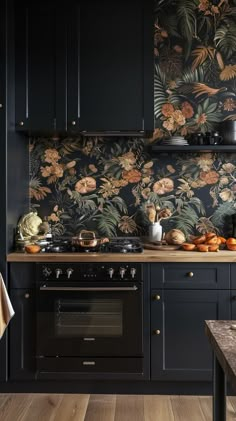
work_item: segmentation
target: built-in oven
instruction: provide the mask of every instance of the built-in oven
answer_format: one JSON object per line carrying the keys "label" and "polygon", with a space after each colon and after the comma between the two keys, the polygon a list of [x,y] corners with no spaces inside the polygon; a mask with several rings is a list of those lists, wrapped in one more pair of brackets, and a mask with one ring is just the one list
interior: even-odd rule
{"label": "built-in oven", "polygon": [[37,291],[36,295],[37,311],[37,330],[36,357],[38,374],[53,372],[76,373],[92,372],[115,373],[142,373],[143,369],[143,289],[142,264],[132,264],[106,263],[102,264],[90,263],[76,264],[56,264],[37,264]]}

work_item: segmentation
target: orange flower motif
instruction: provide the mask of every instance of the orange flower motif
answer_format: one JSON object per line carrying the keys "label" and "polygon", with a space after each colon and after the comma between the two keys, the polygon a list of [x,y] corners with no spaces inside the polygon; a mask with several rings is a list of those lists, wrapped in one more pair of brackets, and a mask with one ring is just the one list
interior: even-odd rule
{"label": "orange flower motif", "polygon": [[96,181],[94,178],[90,177],[85,177],[76,183],[75,187],[75,191],[76,191],[82,194],[88,193],[95,190],[96,188]]}
{"label": "orange flower motif", "polygon": [[59,221],[59,217],[53,212],[49,217],[48,215],[48,220],[50,220],[54,222],[58,222]]}
{"label": "orange flower motif", "polygon": [[200,3],[198,7],[200,11],[205,11],[209,8],[210,4],[209,5],[209,0],[200,0]]}
{"label": "orange flower motif", "polygon": [[223,109],[226,111],[234,111],[232,110],[236,109],[236,103],[232,98],[228,98],[224,101],[223,105]]}
{"label": "orange flower motif", "polygon": [[45,177],[49,177],[51,175],[52,171],[52,167],[50,166],[45,166],[47,167],[42,167],[40,168],[42,176]]}
{"label": "orange flower motif", "polygon": [[194,113],[194,111],[192,105],[188,102],[186,101],[182,103],[182,113],[185,118],[189,118],[193,117]]}
{"label": "orange flower motif", "polygon": [[173,179],[168,178],[164,178],[156,182],[153,186],[153,192],[159,194],[159,195],[163,195],[163,194],[171,192],[174,188],[174,184],[172,180]]}
{"label": "orange flower motif", "polygon": [[207,172],[203,171],[200,174],[200,178],[207,184],[216,184],[218,182],[219,178],[219,174],[215,171],[211,171]]}
{"label": "orange flower motif", "polygon": [[56,163],[52,166],[52,170],[51,173],[54,174],[55,174],[55,176],[59,178],[59,177],[63,177],[64,172],[63,171],[63,166],[57,163]]}
{"label": "orange flower motif", "polygon": [[56,149],[46,149],[45,152],[45,161],[49,163],[55,163],[61,158]]}
{"label": "orange flower motif", "polygon": [[163,105],[162,108],[162,114],[166,117],[171,117],[175,110],[173,105],[168,103],[167,103]]}
{"label": "orange flower motif", "polygon": [[206,123],[207,119],[207,117],[205,113],[202,114],[198,117],[197,122],[198,125],[202,125]]}
{"label": "orange flower motif", "polygon": [[175,130],[175,122],[173,118],[174,117],[169,117],[168,119],[163,122],[163,127],[169,131],[171,131]]}
{"label": "orange flower motif", "polygon": [[124,179],[128,181],[130,183],[136,183],[140,181],[141,179],[141,175],[140,171],[136,170],[137,169],[133,169],[129,171],[123,171],[122,175]]}

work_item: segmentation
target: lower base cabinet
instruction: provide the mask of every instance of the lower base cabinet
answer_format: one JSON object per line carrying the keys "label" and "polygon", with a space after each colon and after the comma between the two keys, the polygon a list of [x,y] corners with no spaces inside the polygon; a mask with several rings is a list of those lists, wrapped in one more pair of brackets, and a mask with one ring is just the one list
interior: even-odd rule
{"label": "lower base cabinet", "polygon": [[230,319],[230,290],[198,290],[154,289],[152,293],[151,316],[151,380],[184,381],[200,381],[211,380],[212,372],[212,353],[204,332],[204,320],[225,319]]}
{"label": "lower base cabinet", "polygon": [[27,380],[31,380],[35,378],[35,289],[11,289],[10,296],[13,307],[15,311],[15,315],[10,322],[10,362],[9,377],[11,381],[18,380],[22,381]]}

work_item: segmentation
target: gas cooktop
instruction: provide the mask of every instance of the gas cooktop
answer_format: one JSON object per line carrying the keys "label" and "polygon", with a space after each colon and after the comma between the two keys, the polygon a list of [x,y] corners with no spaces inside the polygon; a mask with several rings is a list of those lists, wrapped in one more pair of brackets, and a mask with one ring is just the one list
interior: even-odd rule
{"label": "gas cooktop", "polygon": [[97,252],[106,253],[139,253],[143,252],[142,244],[140,238],[136,237],[116,237],[118,238],[113,238],[108,242],[98,246],[94,247],[86,247],[76,246],[72,245],[70,240],[66,240],[60,241],[58,240],[51,243],[42,247],[41,248],[41,252],[62,253],[74,252],[83,253]]}

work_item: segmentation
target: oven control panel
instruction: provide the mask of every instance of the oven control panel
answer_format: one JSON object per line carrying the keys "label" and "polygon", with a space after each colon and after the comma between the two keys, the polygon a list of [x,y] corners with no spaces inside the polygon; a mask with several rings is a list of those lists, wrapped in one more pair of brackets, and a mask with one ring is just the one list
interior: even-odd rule
{"label": "oven control panel", "polygon": [[142,281],[143,276],[142,273],[142,263],[121,263],[113,262],[111,263],[83,263],[67,264],[61,263],[37,264],[37,277],[38,281],[44,280],[57,281],[63,281],[67,280],[72,281],[121,281]]}

